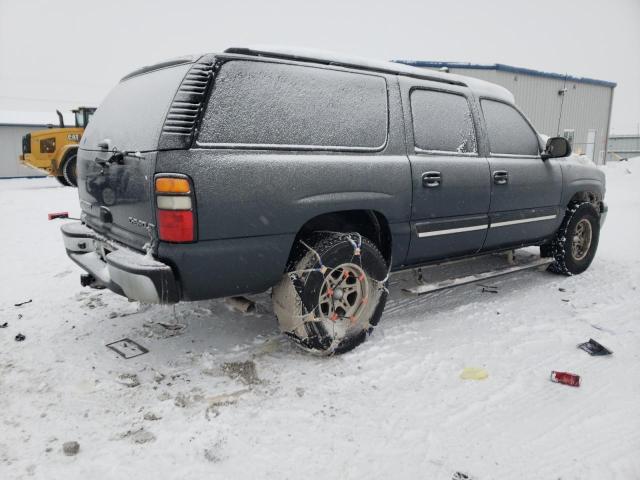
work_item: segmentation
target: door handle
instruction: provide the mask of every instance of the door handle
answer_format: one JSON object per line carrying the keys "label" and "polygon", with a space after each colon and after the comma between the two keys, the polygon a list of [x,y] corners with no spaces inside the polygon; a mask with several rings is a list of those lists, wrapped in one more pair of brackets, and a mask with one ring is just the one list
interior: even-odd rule
{"label": "door handle", "polygon": [[500,185],[507,184],[508,182],[508,172],[506,171],[495,171],[493,175],[494,181],[494,183]]}
{"label": "door handle", "polygon": [[441,173],[437,171],[432,171],[423,173],[422,178],[422,183],[423,187],[430,188],[438,187],[441,185],[442,179]]}

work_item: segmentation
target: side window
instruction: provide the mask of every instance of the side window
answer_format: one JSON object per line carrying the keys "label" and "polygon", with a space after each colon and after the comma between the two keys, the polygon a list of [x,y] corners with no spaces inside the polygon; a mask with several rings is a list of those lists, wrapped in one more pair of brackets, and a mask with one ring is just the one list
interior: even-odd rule
{"label": "side window", "polygon": [[472,117],[467,99],[462,95],[429,90],[416,89],[411,92],[411,108],[412,114],[415,146],[421,150],[461,153],[477,153],[475,132]]}
{"label": "side window", "polygon": [[286,145],[313,148],[376,150],[386,145],[388,116],[386,80],[382,77],[313,67],[249,61],[230,61],[225,63],[217,74],[198,140],[202,144],[237,144],[271,146]]}
{"label": "side window", "polygon": [[536,134],[518,111],[511,106],[500,102],[483,99],[481,104],[486,124],[489,139],[490,151],[493,154],[536,156],[539,155],[539,148],[538,139]]}

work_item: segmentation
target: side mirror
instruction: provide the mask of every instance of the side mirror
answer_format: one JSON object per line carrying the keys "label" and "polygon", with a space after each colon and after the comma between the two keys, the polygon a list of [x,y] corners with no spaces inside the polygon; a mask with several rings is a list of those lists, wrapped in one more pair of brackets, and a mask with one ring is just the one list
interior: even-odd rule
{"label": "side mirror", "polygon": [[557,158],[566,157],[571,154],[571,146],[567,139],[563,137],[553,137],[548,139],[544,152],[542,152],[541,157],[544,161],[550,158]]}

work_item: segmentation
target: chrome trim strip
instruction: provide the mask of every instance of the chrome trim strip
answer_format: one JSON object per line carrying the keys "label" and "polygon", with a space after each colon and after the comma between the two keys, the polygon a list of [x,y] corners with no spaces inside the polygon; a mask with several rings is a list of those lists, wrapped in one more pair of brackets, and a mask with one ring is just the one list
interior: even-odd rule
{"label": "chrome trim strip", "polygon": [[463,227],[450,229],[438,230],[423,232],[419,232],[418,235],[419,238],[435,236],[466,232],[480,230],[485,229],[489,226],[486,224],[481,225],[477,225],[468,227]]}
{"label": "chrome trim strip", "polygon": [[378,147],[358,147],[336,146],[306,145],[270,144],[225,143],[207,143],[196,140],[196,146],[200,148],[223,149],[235,149],[258,150],[289,150],[308,151],[365,152],[378,152],[384,150],[388,142],[388,132],[385,143]]}
{"label": "chrome trim strip", "polygon": [[554,215],[550,215],[534,217],[522,219],[507,221],[492,223],[490,224],[490,228],[500,227],[513,225],[525,223],[556,219],[557,215],[555,213]]}
{"label": "chrome trim strip", "polygon": [[491,157],[504,158],[520,158],[537,159],[542,160],[541,156],[539,154],[537,155],[533,155],[511,154],[504,154],[492,153],[490,152],[489,156]]}
{"label": "chrome trim strip", "polygon": [[415,153],[422,154],[445,155],[458,156],[479,157],[479,153],[477,151],[473,152],[461,152],[451,151],[433,150],[423,149],[417,146],[414,146]]}

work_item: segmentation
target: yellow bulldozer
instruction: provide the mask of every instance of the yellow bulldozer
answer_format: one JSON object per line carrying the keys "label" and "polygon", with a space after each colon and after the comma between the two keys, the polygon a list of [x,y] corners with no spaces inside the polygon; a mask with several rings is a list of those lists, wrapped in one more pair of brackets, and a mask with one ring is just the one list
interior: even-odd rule
{"label": "yellow bulldozer", "polygon": [[63,185],[77,187],[76,157],[79,143],[85,128],[96,109],[92,107],[79,107],[71,111],[75,114],[75,127],[66,127],[62,113],[57,110],[56,112],[59,118],[59,127],[55,128],[51,125],[45,130],[41,130],[29,133],[22,137],[22,153],[19,158],[24,165],[44,171],[53,176]]}

